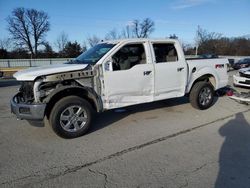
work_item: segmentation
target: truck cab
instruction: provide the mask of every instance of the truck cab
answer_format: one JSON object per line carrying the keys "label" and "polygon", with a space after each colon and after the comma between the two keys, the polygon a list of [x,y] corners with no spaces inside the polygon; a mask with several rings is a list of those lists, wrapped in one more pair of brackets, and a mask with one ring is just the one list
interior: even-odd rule
{"label": "truck cab", "polygon": [[168,40],[164,41],[160,40],[137,40],[125,41],[120,42],[116,49],[107,54],[107,58],[103,62],[99,62],[103,69],[103,84],[104,96],[103,100],[105,100],[104,107],[107,109],[117,108],[140,103],[150,102],[163,99],[183,96],[185,92],[187,80],[187,72],[188,68],[185,59],[184,55],[179,43],[174,40]]}

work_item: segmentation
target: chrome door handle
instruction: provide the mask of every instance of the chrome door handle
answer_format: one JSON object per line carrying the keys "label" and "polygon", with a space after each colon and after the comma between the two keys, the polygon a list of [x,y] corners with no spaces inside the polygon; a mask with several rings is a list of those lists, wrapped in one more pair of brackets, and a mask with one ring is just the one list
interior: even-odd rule
{"label": "chrome door handle", "polygon": [[184,67],[181,67],[177,68],[177,71],[180,72],[184,69]]}
{"label": "chrome door handle", "polygon": [[145,76],[151,75],[149,74],[153,71],[144,71],[143,74]]}

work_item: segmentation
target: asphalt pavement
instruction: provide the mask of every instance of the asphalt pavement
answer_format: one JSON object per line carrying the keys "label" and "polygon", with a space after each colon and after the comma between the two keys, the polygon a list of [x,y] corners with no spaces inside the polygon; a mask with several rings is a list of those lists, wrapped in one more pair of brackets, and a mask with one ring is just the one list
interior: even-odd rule
{"label": "asphalt pavement", "polygon": [[[229,187],[250,187],[250,106],[238,103],[225,96],[217,97],[214,104],[210,109],[203,111],[193,109],[185,97],[161,101],[129,107],[118,111],[113,110],[102,113],[97,116],[90,131],[87,135],[74,139],[63,139],[55,135],[48,124],[47,119],[43,123],[19,121],[10,113],[9,102],[11,96],[15,94],[18,88],[18,82],[5,80],[0,82],[0,187],[179,187],[198,187],[207,188],[214,187],[218,188]],[[232,84],[232,75],[236,72],[230,72],[230,84]],[[240,91],[250,91],[245,88],[236,88]]]}

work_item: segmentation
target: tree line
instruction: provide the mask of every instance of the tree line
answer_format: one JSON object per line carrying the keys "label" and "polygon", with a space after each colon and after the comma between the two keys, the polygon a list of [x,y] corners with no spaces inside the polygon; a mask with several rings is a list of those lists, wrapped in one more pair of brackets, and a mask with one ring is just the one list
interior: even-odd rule
{"label": "tree line", "polygon": [[233,37],[231,38],[223,36],[221,33],[211,32],[201,28],[199,25],[198,28],[196,32],[195,43],[195,47],[186,46],[186,54],[191,55],[196,54],[194,55],[205,54],[214,54],[223,55],[242,56],[249,56],[250,54],[250,36],[242,37]]}
{"label": "tree line", "polygon": [[[57,49],[57,52],[53,49],[52,44],[46,41],[46,35],[50,28],[49,15],[45,12],[34,9],[16,8],[12,12],[6,19],[8,26],[7,28],[10,35],[10,38],[0,39],[0,58],[72,58],[77,56],[88,49],[87,48],[92,47],[102,40],[101,38],[95,35],[87,37],[86,41],[81,44],[76,41],[70,41],[68,36],[65,32],[61,32],[53,44]],[[195,45],[183,43],[185,54],[190,55],[208,54],[229,55],[242,55],[240,56],[250,55],[250,38],[246,37],[228,38],[219,33],[210,32],[198,26],[195,39]],[[155,22],[149,18],[146,18],[142,20],[135,19],[123,28],[119,29],[114,28],[108,32],[103,40],[112,40],[124,38],[148,38],[155,29]],[[174,33],[167,38],[179,38]]]}

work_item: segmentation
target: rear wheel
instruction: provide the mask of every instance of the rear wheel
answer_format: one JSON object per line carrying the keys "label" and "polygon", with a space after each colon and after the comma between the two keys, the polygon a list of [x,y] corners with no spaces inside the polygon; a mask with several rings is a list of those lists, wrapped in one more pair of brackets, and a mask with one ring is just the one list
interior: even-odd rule
{"label": "rear wheel", "polygon": [[77,96],[69,96],[64,98],[63,98],[56,103],[53,108],[51,112],[49,120],[52,127],[56,134],[57,134],[62,137],[67,138],[75,138],[81,136],[86,133],[90,125],[92,119],[93,111],[93,110],[91,106],[88,101]]}
{"label": "rear wheel", "polygon": [[212,106],[214,98],[214,91],[213,87],[210,83],[202,81],[195,83],[195,84],[192,89],[189,96],[190,102],[193,107],[197,109],[203,110],[207,109]]}

